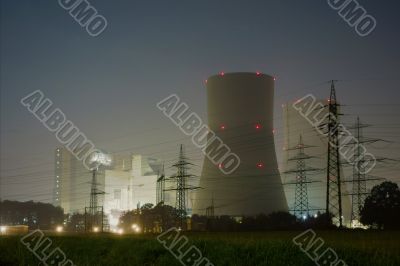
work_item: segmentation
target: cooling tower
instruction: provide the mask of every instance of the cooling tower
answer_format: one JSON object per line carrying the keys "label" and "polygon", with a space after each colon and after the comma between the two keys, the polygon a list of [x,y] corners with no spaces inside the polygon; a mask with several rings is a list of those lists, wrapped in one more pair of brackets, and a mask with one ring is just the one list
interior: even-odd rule
{"label": "cooling tower", "polygon": [[[201,189],[196,193],[194,205],[194,213],[205,215],[212,208],[214,215],[229,215],[236,216],[266,214],[276,211],[287,211],[287,205],[278,169],[274,144],[273,119],[274,77],[259,73],[222,73],[211,77],[207,81],[208,119],[209,127],[230,149],[234,153],[240,158],[240,164],[234,172],[227,174],[222,173],[221,164],[217,164],[205,156],[200,182]],[[209,137],[209,143],[213,140]]]}

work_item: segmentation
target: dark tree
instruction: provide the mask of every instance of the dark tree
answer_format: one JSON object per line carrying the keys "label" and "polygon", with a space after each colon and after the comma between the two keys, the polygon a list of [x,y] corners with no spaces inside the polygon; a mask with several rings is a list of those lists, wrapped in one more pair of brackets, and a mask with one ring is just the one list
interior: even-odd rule
{"label": "dark tree", "polygon": [[316,217],[312,216],[308,216],[306,220],[302,220],[301,223],[302,227],[308,228],[319,229],[333,229],[338,228],[333,224],[332,220],[333,216],[331,213],[329,215],[325,213],[322,213],[322,215],[319,211]]}
{"label": "dark tree", "polygon": [[141,230],[146,233],[151,232],[156,233],[164,231],[172,227],[177,226],[178,215],[176,209],[170,206],[161,203],[155,206],[151,204],[145,204],[138,210],[134,210],[125,212],[120,218],[120,226],[127,232],[132,231],[131,225],[136,224],[141,228]]}
{"label": "dark tree", "polygon": [[63,224],[64,216],[63,210],[59,207],[56,207],[52,205],[47,203],[35,202],[31,201],[23,202],[4,200],[6,201],[0,201],[0,220],[2,224],[15,225],[28,225],[30,229],[34,229],[38,228],[43,229],[53,229],[57,225]]}
{"label": "dark tree", "polygon": [[85,230],[85,214],[75,213],[73,214],[68,216],[67,223],[67,231],[76,232],[84,232]]}
{"label": "dark tree", "polygon": [[268,229],[279,230],[284,230],[297,228],[299,224],[297,218],[293,215],[287,212],[276,212],[269,214],[266,218],[265,222],[267,230]]}
{"label": "dark tree", "polygon": [[369,225],[374,226],[380,229],[387,229],[400,228],[400,192],[399,188],[397,184],[392,182],[384,182],[377,186],[373,187],[370,195],[366,198],[365,203],[360,213],[361,215],[361,222],[365,225]]}

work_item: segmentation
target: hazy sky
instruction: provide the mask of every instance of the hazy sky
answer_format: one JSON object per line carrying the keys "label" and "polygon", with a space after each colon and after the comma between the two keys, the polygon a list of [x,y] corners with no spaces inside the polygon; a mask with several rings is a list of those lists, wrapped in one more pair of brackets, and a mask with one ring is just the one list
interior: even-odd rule
{"label": "hazy sky", "polygon": [[[59,108],[99,147],[113,152],[122,151],[154,155],[170,165],[178,154],[178,143],[187,143],[187,154],[197,166],[193,169],[198,175],[202,161],[202,155],[178,129],[155,107],[156,102],[175,92],[199,115],[206,119],[206,93],[203,82],[207,77],[221,71],[259,71],[276,76],[275,111],[276,144],[279,151],[283,145],[281,104],[311,93],[326,99],[329,93],[328,80],[338,79],[337,88],[338,97],[344,105],[345,121],[352,122],[358,113],[364,122],[377,126],[365,131],[369,136],[384,138],[395,142],[376,146],[377,155],[399,158],[400,114],[399,90],[400,78],[400,19],[398,13],[400,6],[399,0],[357,0],[377,21],[377,27],[371,35],[362,38],[323,0],[249,0],[155,1],[91,0],[90,3],[109,21],[106,29],[99,37],[92,37],[54,0],[1,0],[1,198],[50,201],[54,176],[54,149],[58,144],[56,138],[30,113],[20,103],[20,98],[39,88]],[[381,169],[381,175],[399,181],[399,164]]]}

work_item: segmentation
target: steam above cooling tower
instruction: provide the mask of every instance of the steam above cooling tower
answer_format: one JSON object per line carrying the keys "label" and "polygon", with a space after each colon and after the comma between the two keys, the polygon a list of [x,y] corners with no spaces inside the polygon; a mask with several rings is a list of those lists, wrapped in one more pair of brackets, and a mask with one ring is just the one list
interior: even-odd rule
{"label": "steam above cooling tower", "polygon": [[257,73],[223,73],[210,77],[207,81],[208,116],[208,124],[210,128],[240,159],[240,165],[232,174],[225,174],[219,169],[222,165],[217,165],[205,157],[200,182],[201,189],[197,192],[193,209],[194,213],[203,215],[214,205],[213,211],[215,215],[230,215],[234,216],[266,214],[276,211],[287,211],[287,204],[278,169],[274,144],[273,123],[274,78],[268,75]]}

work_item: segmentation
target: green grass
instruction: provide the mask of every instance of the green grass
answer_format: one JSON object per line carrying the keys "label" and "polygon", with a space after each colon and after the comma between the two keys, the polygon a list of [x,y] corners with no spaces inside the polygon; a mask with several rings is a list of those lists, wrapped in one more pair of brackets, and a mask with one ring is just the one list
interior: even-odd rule
{"label": "green grass", "polygon": [[[204,255],[215,265],[235,265],[239,266],[270,265],[316,265],[299,248],[292,243],[292,238],[301,232],[274,232],[247,233],[184,233],[189,239],[189,244],[193,244],[198,247]],[[155,239],[156,235],[127,235],[123,236],[111,235],[97,235],[93,236],[75,235],[57,235],[46,233],[53,242],[53,247],[59,246],[71,260],[77,265],[182,265]],[[325,241],[325,247],[332,247],[342,259],[349,265],[400,265],[400,232],[352,231],[318,231],[317,235]],[[39,261],[26,247],[21,244],[18,236],[2,236],[0,240],[0,265],[38,265]]]}

